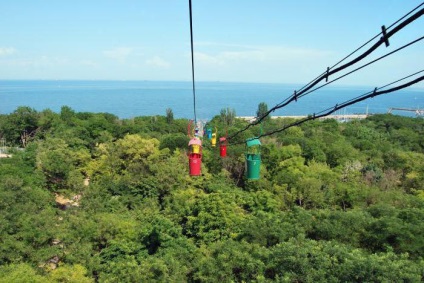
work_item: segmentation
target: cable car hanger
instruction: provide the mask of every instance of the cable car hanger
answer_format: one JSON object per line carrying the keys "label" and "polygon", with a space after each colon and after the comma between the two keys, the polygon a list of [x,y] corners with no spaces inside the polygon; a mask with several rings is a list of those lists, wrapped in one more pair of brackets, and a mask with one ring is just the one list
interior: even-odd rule
{"label": "cable car hanger", "polygon": [[194,125],[193,134],[191,137],[190,134],[191,130],[190,127],[193,121],[191,119],[188,126],[188,134],[189,138],[191,138],[188,144],[189,172],[189,176],[197,176],[201,175],[202,151],[202,142],[199,137],[199,129],[197,125],[196,108],[195,84],[194,69],[193,33],[192,22],[192,5],[191,0],[189,0],[190,29],[191,47],[192,78],[193,101],[194,117]]}

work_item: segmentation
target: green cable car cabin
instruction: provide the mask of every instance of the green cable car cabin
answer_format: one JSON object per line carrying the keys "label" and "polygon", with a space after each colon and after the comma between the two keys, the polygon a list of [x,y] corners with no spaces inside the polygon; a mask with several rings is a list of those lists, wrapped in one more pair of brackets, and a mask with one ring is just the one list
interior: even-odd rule
{"label": "green cable car cabin", "polygon": [[261,144],[260,140],[258,138],[254,138],[252,139],[247,139],[246,142],[246,151],[245,155],[246,159],[246,178],[250,180],[258,180],[260,177],[261,154],[260,152]]}

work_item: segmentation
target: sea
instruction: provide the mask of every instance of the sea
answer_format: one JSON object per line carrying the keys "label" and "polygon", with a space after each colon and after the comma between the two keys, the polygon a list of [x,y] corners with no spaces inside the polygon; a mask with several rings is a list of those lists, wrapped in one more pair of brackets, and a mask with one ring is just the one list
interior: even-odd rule
{"label": "sea", "polygon": [[[196,118],[200,120],[210,120],[223,109],[229,108],[234,110],[237,116],[255,116],[259,103],[265,102],[269,108],[283,102],[303,85],[268,83],[196,82],[194,95],[191,81],[110,81],[50,80],[0,80],[0,114],[10,114],[20,106],[27,106],[39,111],[49,109],[58,113],[62,106],[68,106],[77,112],[104,112],[113,114],[122,119],[132,118],[138,116],[165,115],[168,108],[172,109],[175,118],[184,118],[193,119],[196,111]],[[305,96],[290,104],[272,113],[273,116],[287,116],[312,115],[329,108],[372,91],[374,87],[342,86],[326,86]],[[366,114],[387,113],[391,108],[424,109],[424,88],[420,87],[414,88],[408,88],[395,92],[368,99],[340,110],[336,114]],[[408,116],[416,116],[414,112],[393,109],[392,114]]]}

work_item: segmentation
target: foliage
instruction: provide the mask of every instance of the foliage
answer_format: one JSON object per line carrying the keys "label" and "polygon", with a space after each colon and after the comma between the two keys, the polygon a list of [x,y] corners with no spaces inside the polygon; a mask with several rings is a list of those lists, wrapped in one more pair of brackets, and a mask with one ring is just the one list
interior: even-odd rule
{"label": "foliage", "polygon": [[[262,118],[265,114],[267,114],[268,110],[268,106],[265,102],[261,102],[260,104],[259,102],[258,108],[256,112],[256,117]],[[264,121],[270,120],[271,116],[268,115],[269,116],[264,117]]]}
{"label": "foliage", "polygon": [[172,110],[171,108],[167,108],[166,111],[166,120],[168,124],[171,124],[172,123],[174,119],[174,115]]}
{"label": "foliage", "polygon": [[222,109],[221,109],[220,113],[220,117],[221,121],[224,125],[229,126],[233,125],[234,121],[236,117],[236,114],[234,109],[226,108]]}
{"label": "foliage", "polygon": [[1,128],[0,131],[2,132],[1,136],[10,142],[14,144],[18,144],[22,146],[22,147],[26,147],[31,138],[35,136],[37,129],[37,125],[38,115],[37,111],[29,107],[22,106],[17,108],[14,112],[7,116],[3,116],[4,120],[1,124]]}
{"label": "foliage", "polygon": [[[260,129],[255,126],[229,142],[227,158],[219,158],[218,150],[204,139],[201,177],[188,177],[186,119],[171,119],[171,110],[164,116],[137,117],[122,120],[108,113],[79,113],[64,105],[58,114],[47,109],[39,113],[25,106],[8,115],[0,115],[0,134],[12,146],[25,146],[24,150],[14,150],[12,158],[0,158],[0,282],[218,282],[421,282],[424,277],[424,228],[422,221],[424,214],[424,123],[422,119],[378,114],[365,120],[340,123],[333,120],[313,121],[261,140],[261,180],[253,181],[245,179],[244,146],[235,144],[257,135]],[[233,133],[245,127],[247,122],[236,118],[233,110],[225,109],[209,123],[220,130],[219,134]],[[270,119],[264,126],[267,130],[281,127],[293,121],[285,119]],[[54,199],[58,195],[77,201],[75,206],[58,205]]]}

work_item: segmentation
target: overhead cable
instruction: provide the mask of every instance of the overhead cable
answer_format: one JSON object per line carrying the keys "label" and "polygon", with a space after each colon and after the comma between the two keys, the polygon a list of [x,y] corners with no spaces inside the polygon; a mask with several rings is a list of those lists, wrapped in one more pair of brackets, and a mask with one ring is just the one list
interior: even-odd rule
{"label": "overhead cable", "polygon": [[[381,31],[369,40],[356,49],[329,68],[329,69],[333,69],[334,68],[351,56],[367,45],[381,35]],[[392,27],[411,14],[422,6],[424,5],[424,2],[423,2],[393,23],[388,27],[387,26],[387,30],[391,29]],[[310,82],[297,91],[301,91],[327,72],[325,71]]]}
{"label": "overhead cable", "polygon": [[[383,25],[383,34],[385,31],[385,36],[383,36],[371,47],[363,53],[354,59],[348,62],[341,66],[331,70],[331,72],[328,67],[326,72],[325,72],[317,79],[313,83],[309,84],[306,88],[304,88],[300,91],[292,95],[290,102],[298,99],[300,95],[308,91],[317,84],[324,79],[328,79],[329,76],[347,68],[360,61],[369,55],[374,51],[381,45],[387,41],[392,36],[417,19],[424,14],[424,8],[421,8],[420,10],[405,20],[388,32]],[[283,107],[281,103],[276,106],[272,108],[267,112],[268,114],[279,108]],[[259,119],[262,120],[268,115],[263,115],[264,116]],[[255,121],[256,124],[260,121]]]}
{"label": "overhead cable", "polygon": [[[311,93],[340,79],[358,71],[359,70],[372,64],[393,54],[420,41],[424,39],[424,36],[421,37],[394,50],[386,54],[367,63],[351,71],[332,80],[320,86],[306,92],[301,95],[300,95],[296,98],[299,98]],[[275,109],[282,108],[280,107],[279,107]]]}
{"label": "overhead cable", "polygon": [[[383,90],[382,89],[406,79],[415,76],[420,73],[424,72],[424,69],[413,74],[407,76],[385,85],[379,88],[376,88],[372,91],[370,91],[355,98],[346,101],[340,104],[336,104],[335,106],[322,111],[308,116],[308,117],[302,119],[285,126],[279,129],[268,132],[260,135],[254,138],[260,138],[272,135],[283,131],[295,126],[297,126],[311,120],[322,118],[331,114],[341,109],[354,104],[373,97],[397,91],[411,86],[420,82],[424,80],[424,75],[417,78],[406,83],[389,89]],[[239,142],[237,143],[231,143],[234,145],[241,144],[244,142]]]}
{"label": "overhead cable", "polygon": [[[303,87],[298,91],[294,91],[293,95],[290,96],[269,110],[259,117],[253,122],[249,124],[243,129],[239,130],[228,138],[229,139],[233,138],[242,132],[259,123],[274,111],[283,107],[303,96],[312,92],[311,89],[320,82],[325,79],[327,82],[329,76],[341,71],[364,59],[384,43],[388,45],[388,39],[402,29],[417,19],[424,14],[424,7],[406,19],[398,25],[393,26],[402,20],[408,15],[412,13],[424,4],[422,3],[400,19],[390,26],[390,31],[382,26],[382,32],[347,56],[337,63],[331,68],[327,68],[326,72],[323,73],[314,80]],[[337,65],[377,37],[382,34],[384,35],[370,48],[354,59],[337,68],[333,69],[332,68]],[[421,38],[408,44],[394,51],[394,53],[422,39]],[[367,64],[359,68],[364,68]],[[377,60],[383,59],[381,57]],[[388,55],[383,57],[387,57]],[[347,74],[353,73],[351,72]]]}
{"label": "overhead cable", "polygon": [[189,0],[189,6],[190,24],[190,28],[191,48],[191,53],[192,73],[192,84],[193,98],[194,116],[194,120],[195,124],[197,123],[196,114],[196,100],[195,85],[194,66],[194,50],[193,37],[192,18],[192,2],[193,1]]}

